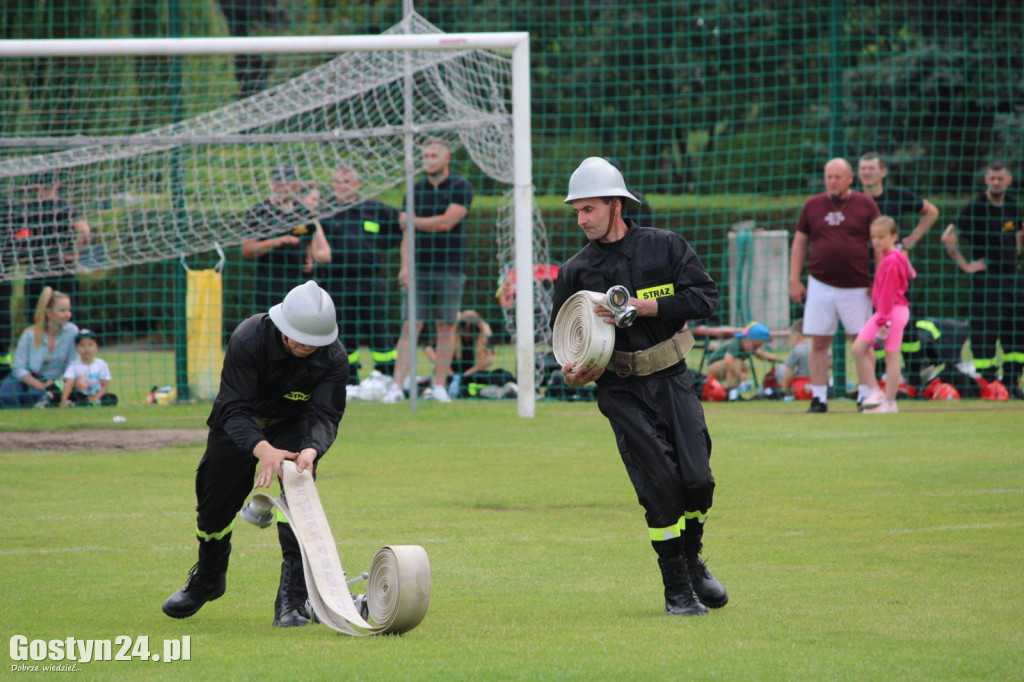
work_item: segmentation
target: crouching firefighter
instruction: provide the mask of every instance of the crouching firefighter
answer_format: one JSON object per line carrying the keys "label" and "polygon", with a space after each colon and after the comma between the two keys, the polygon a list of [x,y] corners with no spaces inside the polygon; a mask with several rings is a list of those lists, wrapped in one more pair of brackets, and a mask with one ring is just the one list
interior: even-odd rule
{"label": "crouching firefighter", "polygon": [[[171,595],[163,604],[163,612],[174,618],[189,618],[207,603],[224,595],[235,516],[254,487],[270,487],[275,475],[280,477],[283,460],[293,460],[299,473],[311,468],[315,477],[317,462],[333,443],[346,405],[346,387],[349,371],[347,353],[338,338],[336,312],[331,297],[312,280],[292,289],[281,303],[242,322],[232,334],[224,360],[220,388],[207,422],[209,429],[207,445],[196,472],[198,559],[183,588]],[[278,533],[283,559],[273,625],[283,627],[306,625],[306,587],[299,544],[290,526],[279,516]],[[260,525],[270,525],[269,514]]]}
{"label": "crouching firefighter", "polygon": [[673,615],[703,615],[726,604],[729,597],[719,581],[707,569],[701,556],[703,532],[715,485],[710,466],[711,443],[702,408],[685,361],[689,332],[681,332],[687,320],[711,317],[718,303],[718,289],[688,242],[672,231],[638,226],[632,219],[623,219],[623,211],[638,206],[618,170],[602,158],[592,157],[584,160],[570,178],[567,197],[589,242],[560,268],[553,297],[552,328],[562,305],[577,291],[604,292],[617,285],[626,287],[637,316],[630,322],[616,324],[615,312],[599,305],[594,309],[604,323],[616,325],[613,355],[608,368],[568,362],[562,368],[565,383],[576,388],[595,380],[598,408],[611,424],[623,463],[643,508],[663,580],[666,612]]}

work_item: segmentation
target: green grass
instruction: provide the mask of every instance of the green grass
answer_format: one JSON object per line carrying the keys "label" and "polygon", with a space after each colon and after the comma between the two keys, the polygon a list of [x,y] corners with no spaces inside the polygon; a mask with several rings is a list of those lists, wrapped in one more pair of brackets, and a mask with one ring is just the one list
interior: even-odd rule
{"label": "green grass", "polygon": [[[536,419],[518,419],[512,402],[450,405],[423,404],[415,416],[402,406],[353,404],[320,471],[318,488],[348,573],[365,570],[376,549],[387,543],[422,544],[430,555],[433,586],[430,609],[422,625],[405,636],[351,639],[319,626],[285,631],[270,626],[280,559],[275,533],[238,522],[226,595],[189,620],[171,621],[159,611],[162,600],[180,586],[195,558],[193,476],[202,443],[148,452],[7,452],[3,456],[2,616],[4,644],[15,634],[44,640],[147,635],[155,648],[166,638],[192,637],[192,660],[186,663],[96,662],[85,665],[86,679],[502,679],[655,680],[659,679],[854,680],[1019,679],[1024,601],[1020,572],[1024,543],[1024,488],[1018,403],[906,403],[898,416],[858,416],[849,401],[835,401],[828,416],[804,415],[805,404],[756,402],[707,405],[718,489],[705,541],[711,568],[730,591],[730,605],[699,620],[663,616],[660,580],[643,521],[606,423],[593,404],[538,403]],[[110,428],[201,428],[207,411],[202,405],[161,409],[125,408],[126,423],[116,425],[83,411],[5,413],[0,429],[56,430],[97,424]]]}

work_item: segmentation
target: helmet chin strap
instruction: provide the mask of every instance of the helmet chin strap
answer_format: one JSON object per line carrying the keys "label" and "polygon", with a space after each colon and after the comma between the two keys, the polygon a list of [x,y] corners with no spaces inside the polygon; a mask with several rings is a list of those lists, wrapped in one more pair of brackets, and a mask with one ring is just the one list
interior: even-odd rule
{"label": "helmet chin strap", "polygon": [[617,202],[618,206],[618,209],[612,209],[609,219],[608,233],[612,233],[615,228],[616,222],[622,222],[625,226],[625,222],[622,213],[623,213],[624,201],[621,197],[612,197],[612,201]]}

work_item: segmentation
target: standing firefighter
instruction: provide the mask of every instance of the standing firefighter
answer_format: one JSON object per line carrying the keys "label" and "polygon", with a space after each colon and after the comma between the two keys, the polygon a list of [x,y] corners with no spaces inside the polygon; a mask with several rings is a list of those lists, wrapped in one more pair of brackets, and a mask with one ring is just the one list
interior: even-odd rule
{"label": "standing firefighter", "polygon": [[[170,596],[163,604],[163,612],[176,619],[192,616],[206,603],[224,595],[234,519],[253,487],[269,487],[275,475],[280,476],[282,460],[294,460],[299,473],[312,468],[334,442],[346,402],[346,385],[349,368],[345,349],[337,338],[336,312],[331,297],[312,280],[290,290],[283,302],[242,322],[232,335],[224,361],[220,388],[207,423],[210,428],[207,446],[196,473],[198,560],[183,588]],[[280,585],[275,606],[274,625],[282,627],[307,625],[303,609],[307,596],[299,545],[289,524],[278,521],[278,535],[283,557]],[[270,525],[269,516],[260,525]]]}
{"label": "standing firefighter", "polygon": [[[603,159],[592,157],[584,160],[570,178],[566,203],[571,204],[589,242],[561,268],[555,287],[552,326],[561,306],[577,291],[603,292],[618,284],[629,289],[638,316],[632,326],[616,329],[612,372],[601,367],[577,368],[566,362],[562,369],[567,385],[579,387],[596,380],[598,407],[611,423],[624,465],[645,512],[650,536],[663,576],[666,612],[673,615],[702,615],[727,603],[728,597],[720,582],[709,573],[700,557],[704,524],[711,506],[715,482],[710,467],[711,439],[684,360],[676,354],[665,354],[688,319],[707,318],[714,312],[718,299],[717,288],[690,244],[673,232],[645,227],[622,217],[624,209],[636,208],[636,199],[630,194],[619,171]],[[625,358],[637,359],[638,351],[651,374],[637,375],[638,362],[619,362]],[[599,305],[595,310],[605,323],[615,324],[613,312]]]}

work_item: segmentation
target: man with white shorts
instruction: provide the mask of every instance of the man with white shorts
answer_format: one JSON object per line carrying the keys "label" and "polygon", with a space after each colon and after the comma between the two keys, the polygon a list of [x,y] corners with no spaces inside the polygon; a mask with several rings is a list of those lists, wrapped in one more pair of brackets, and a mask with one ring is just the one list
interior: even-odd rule
{"label": "man with white shorts", "polygon": [[[873,313],[870,295],[870,223],[879,216],[878,207],[870,197],[851,188],[854,177],[852,166],[843,157],[827,161],[824,170],[825,192],[812,196],[803,206],[796,227],[790,258],[790,298],[795,303],[805,302],[803,333],[811,338],[810,366],[811,413],[827,413],[829,360],[828,353],[840,320],[848,338],[853,339]],[[867,384],[858,380],[858,401],[867,393]],[[801,278],[805,261],[808,267],[808,282],[805,288]]]}

